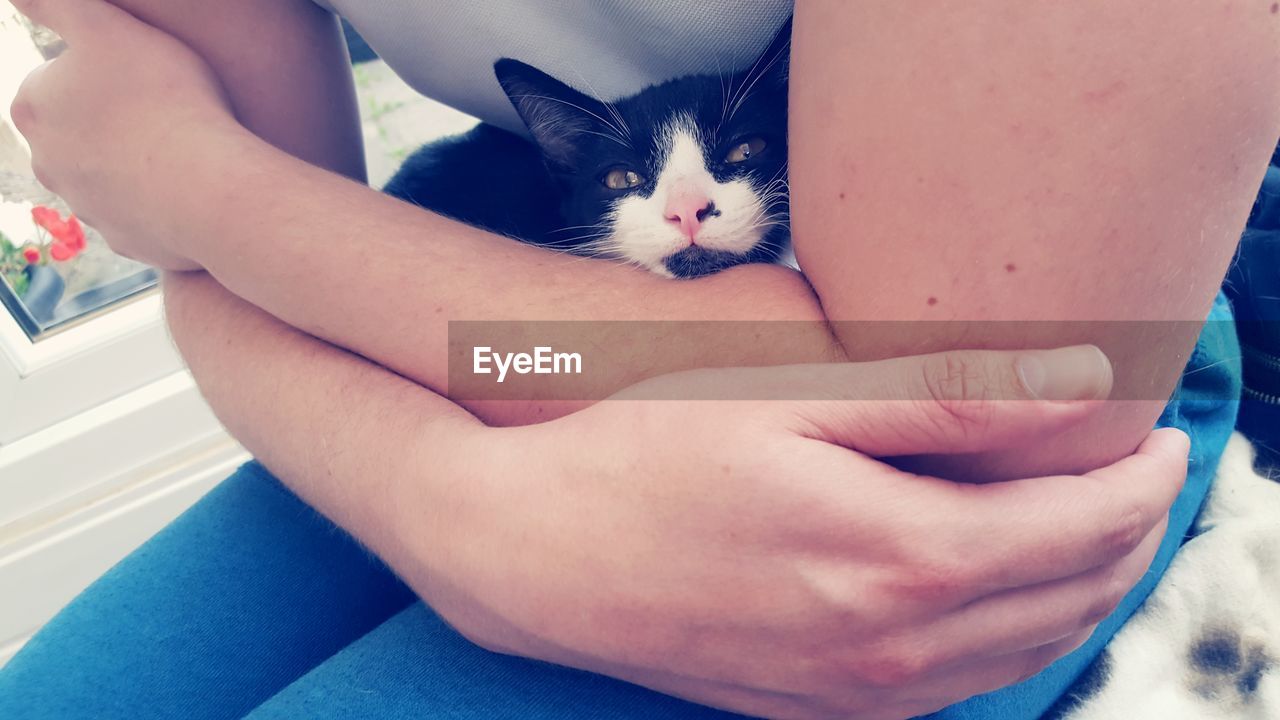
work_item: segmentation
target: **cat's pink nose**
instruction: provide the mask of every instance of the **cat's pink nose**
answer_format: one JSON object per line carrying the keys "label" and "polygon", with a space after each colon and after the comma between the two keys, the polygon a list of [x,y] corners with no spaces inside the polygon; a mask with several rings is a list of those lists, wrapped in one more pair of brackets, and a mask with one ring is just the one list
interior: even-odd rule
{"label": "cat's pink nose", "polygon": [[718,214],[714,204],[704,194],[698,193],[675,194],[668,199],[664,212],[664,216],[667,221],[679,227],[682,234],[692,242],[699,231],[703,222],[706,217]]}

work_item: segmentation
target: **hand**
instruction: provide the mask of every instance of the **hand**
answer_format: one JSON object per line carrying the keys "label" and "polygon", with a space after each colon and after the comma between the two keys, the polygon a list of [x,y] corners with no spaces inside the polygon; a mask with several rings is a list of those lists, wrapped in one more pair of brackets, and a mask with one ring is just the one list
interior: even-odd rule
{"label": "hand", "polygon": [[[970,485],[906,473],[872,458],[1027,447],[1087,417],[1100,403],[1035,400],[1023,378],[1043,378],[1050,397],[1099,398],[1110,389],[1110,367],[1099,351],[1090,347],[1030,353],[959,352],[859,364],[700,371],[651,380],[577,414],[538,426],[482,430],[471,470],[448,478],[447,495],[408,505],[437,509],[430,518],[408,511],[401,536],[421,564],[397,568],[454,627],[487,648],[600,672],[712,706],[777,718],[906,718],[1023,680],[1083,643],[1146,571],[1163,535],[1168,511],[1185,477],[1189,441],[1177,430],[1154,431],[1132,456],[1088,474]],[[830,398],[768,401],[658,401],[690,392],[732,398],[736,388],[750,388],[751,396]],[[1049,359],[1018,373],[1016,358]]]}
{"label": "hand", "polygon": [[[66,201],[78,215],[98,229],[117,252],[164,269],[191,270],[199,267],[173,246],[183,230],[164,222],[163,203],[170,189],[181,184],[190,150],[206,146],[205,137],[236,124],[217,80],[203,60],[176,39],[145,24],[104,0],[13,0],[18,9],[61,35],[69,47],[58,58],[35,69],[23,84],[11,107],[15,125],[31,144],[36,178]],[[203,196],[206,189],[186,189]]]}

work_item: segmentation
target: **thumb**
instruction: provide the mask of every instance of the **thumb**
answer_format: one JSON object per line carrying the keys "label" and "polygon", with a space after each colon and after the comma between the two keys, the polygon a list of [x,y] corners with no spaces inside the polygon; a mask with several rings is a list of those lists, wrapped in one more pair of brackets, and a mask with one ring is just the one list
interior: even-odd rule
{"label": "thumb", "polygon": [[805,385],[820,384],[826,397],[800,401],[790,408],[802,434],[844,446],[875,457],[941,453],[971,453],[1004,448],[1062,430],[1087,416],[1111,392],[1112,366],[1101,350],[1091,344],[1048,350],[1014,351],[954,351],[864,363],[821,366],[793,366],[787,370],[804,369]]}
{"label": "thumb", "polygon": [[32,21],[52,30],[70,44],[89,38],[92,33],[100,34],[111,29],[112,25],[131,18],[127,12],[104,0],[10,0],[14,7]]}

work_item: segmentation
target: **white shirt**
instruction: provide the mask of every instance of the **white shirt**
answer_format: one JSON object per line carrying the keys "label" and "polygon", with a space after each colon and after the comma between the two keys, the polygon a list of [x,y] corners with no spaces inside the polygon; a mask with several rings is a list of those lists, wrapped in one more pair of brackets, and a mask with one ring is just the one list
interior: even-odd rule
{"label": "white shirt", "polygon": [[507,56],[525,62],[588,94],[606,101],[631,95],[649,85],[684,75],[735,71],[747,68],[764,49],[792,11],[793,0],[314,0],[346,18],[390,67],[418,92],[491,123],[521,133],[525,128],[495,79],[492,68],[496,60]]}

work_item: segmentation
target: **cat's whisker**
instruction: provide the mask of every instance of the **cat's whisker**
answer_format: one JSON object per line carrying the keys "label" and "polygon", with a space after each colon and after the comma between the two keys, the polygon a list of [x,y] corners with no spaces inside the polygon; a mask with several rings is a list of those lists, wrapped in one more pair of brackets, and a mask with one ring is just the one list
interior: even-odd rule
{"label": "cat's whisker", "polygon": [[512,99],[532,98],[553,101],[576,109],[596,119],[606,127],[613,131],[614,135],[584,130],[580,132],[598,135],[612,140],[625,147],[632,148],[631,143],[621,131],[600,115],[577,104],[564,99],[545,95],[525,94],[521,95],[511,95]]}
{"label": "cat's whisker", "polygon": [[720,61],[720,57],[716,53],[716,69],[717,79],[720,90],[720,101],[722,110],[720,120],[716,126],[713,133],[714,137],[714,143],[718,145],[725,117],[725,109],[728,103],[727,90],[728,92],[728,85]]}
{"label": "cat's whisker", "polygon": [[575,74],[587,87],[591,92],[593,96],[599,100],[609,113],[611,117],[617,124],[610,126],[616,131],[625,137],[630,137],[631,133],[628,125],[625,120],[618,111],[613,103],[604,101],[601,95],[585,76],[584,76],[575,68],[571,68]]}
{"label": "cat's whisker", "polygon": [[786,177],[783,177],[787,169],[785,165],[778,168],[770,178],[764,183],[763,188],[767,190],[779,185],[785,186],[789,187],[789,182]]}
{"label": "cat's whisker", "polygon": [[613,237],[613,231],[603,231],[605,232],[592,233],[580,235],[573,237],[554,240],[546,244],[562,247],[582,248],[590,246],[604,246],[612,243]]}
{"label": "cat's whisker", "polygon": [[581,133],[598,136],[612,141],[624,147],[630,148],[631,147],[630,143],[611,134],[598,132],[589,130],[576,130]]}
{"label": "cat's whisker", "polygon": [[[759,61],[764,58],[758,58],[756,63],[748,74],[747,78],[752,78],[750,83],[740,95],[731,111],[728,113],[728,120],[731,121],[736,113],[740,108],[757,84],[782,57],[790,51],[790,40],[788,40],[780,51],[773,55],[769,60],[767,64],[756,73],[755,70],[755,65],[759,65]],[[744,79],[744,85],[747,83]]]}
{"label": "cat's whisker", "polygon": [[607,228],[599,223],[590,223],[590,224],[567,226],[556,229],[551,233],[560,233],[573,230],[592,229],[607,230]]}
{"label": "cat's whisker", "polygon": [[746,86],[763,58],[763,56],[757,58],[744,77],[742,83],[738,90],[734,90],[731,82],[730,86],[731,94],[729,100],[722,106],[721,125],[722,125],[733,119],[733,114],[727,111],[731,105],[736,108],[736,100],[741,88]]}
{"label": "cat's whisker", "polygon": [[563,243],[545,244],[541,244],[542,247],[548,247],[577,253],[581,252],[594,251],[604,247],[608,247],[612,244],[606,236],[599,238],[591,238],[575,239]]}
{"label": "cat's whisker", "polygon": [[611,116],[619,126],[623,135],[629,138],[631,134],[630,128],[613,103],[604,103],[605,108],[608,110]]}

